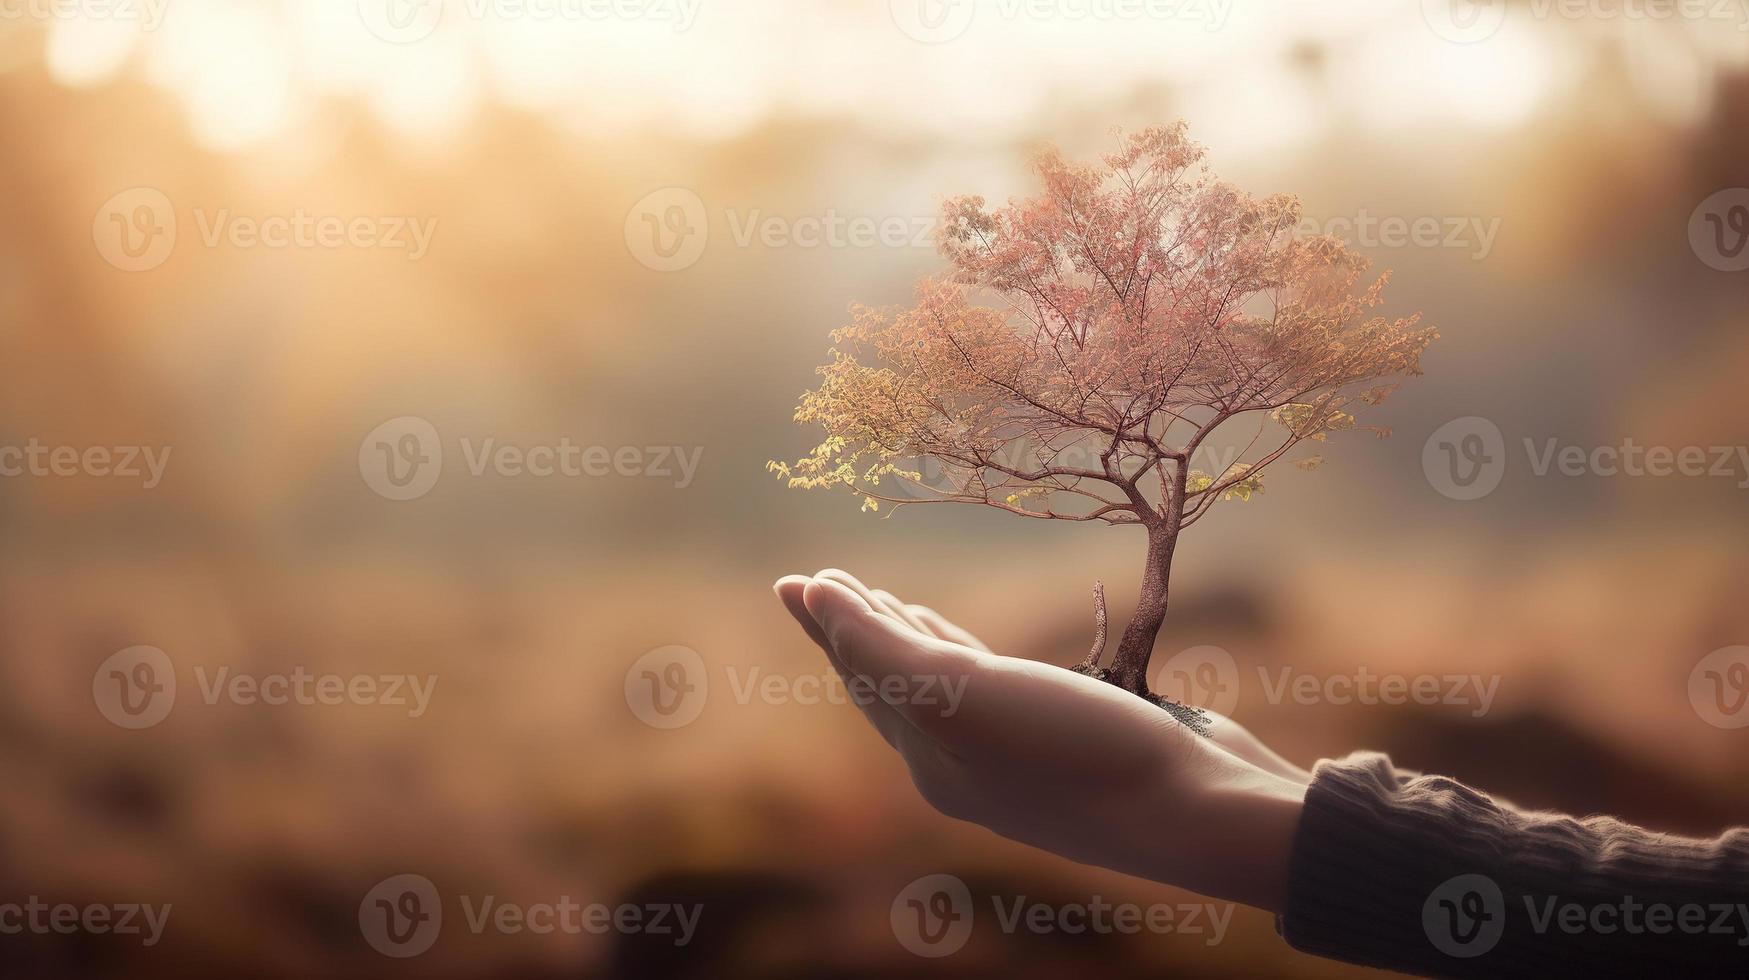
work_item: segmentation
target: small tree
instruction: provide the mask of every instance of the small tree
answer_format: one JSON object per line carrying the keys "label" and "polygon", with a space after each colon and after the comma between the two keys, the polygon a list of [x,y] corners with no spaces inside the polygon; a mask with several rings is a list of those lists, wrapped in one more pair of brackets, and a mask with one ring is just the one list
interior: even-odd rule
{"label": "small tree", "polygon": [[[1388,274],[1363,285],[1367,262],[1334,237],[1300,237],[1298,199],[1280,195],[1258,200],[1212,178],[1180,123],[1127,136],[1099,165],[1075,165],[1048,150],[1035,161],[1043,193],[992,211],[975,195],[946,202],[938,241],[953,273],[919,283],[913,308],[883,311],[854,306],[850,324],[838,330],[819,387],[803,395],[794,420],[823,425],[827,438],[801,461],[767,465],[793,488],[846,488],[863,499],[864,510],[918,503],[964,502],[996,507],[1024,517],[1141,527],[1148,537],[1140,597],[1109,668],[1100,666],[1106,641],[1103,587],[1096,584],[1096,638],[1080,670],[1157,703],[1198,731],[1206,731],[1202,712],[1151,693],[1146,670],[1167,611],[1169,573],[1179,535],[1223,499],[1247,499],[1263,489],[1263,470],[1303,442],[1357,427],[1354,410],[1383,400],[1394,388],[1375,381],[1420,374],[1419,357],[1437,333],[1416,327],[1418,316],[1390,319],[1375,315]],[[1256,433],[1227,442],[1229,427],[1256,419]],[[1294,460],[1311,470],[1320,456]]]}

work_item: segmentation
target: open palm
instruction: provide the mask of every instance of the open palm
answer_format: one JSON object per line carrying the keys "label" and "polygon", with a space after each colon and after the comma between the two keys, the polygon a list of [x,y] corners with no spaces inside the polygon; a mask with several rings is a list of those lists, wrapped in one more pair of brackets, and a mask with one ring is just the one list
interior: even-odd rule
{"label": "open palm", "polygon": [[975,637],[924,606],[904,603],[888,592],[869,589],[848,573],[829,569],[813,577],[787,576],[774,585],[777,595],[838,670],[870,724],[900,753],[925,800],[948,816],[981,824],[1003,836],[1089,863],[1263,908],[1280,909],[1293,831],[1309,777],[1229,720],[1211,715],[1211,738],[1200,738],[1160,708],[1113,686],[1055,665],[995,655]]}

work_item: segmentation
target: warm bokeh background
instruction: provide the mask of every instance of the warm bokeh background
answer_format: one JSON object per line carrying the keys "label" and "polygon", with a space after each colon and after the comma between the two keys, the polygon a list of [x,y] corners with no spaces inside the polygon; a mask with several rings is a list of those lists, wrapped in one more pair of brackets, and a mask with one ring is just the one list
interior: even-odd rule
{"label": "warm bokeh background", "polygon": [[[397,45],[372,35],[372,0],[169,0],[153,27],[83,14],[0,17],[0,360],[0,445],[170,446],[164,482],[19,476],[0,480],[0,901],[173,902],[169,931],[156,949],[109,937],[0,936],[0,974],[29,976],[948,975],[1357,975],[1285,948],[1265,914],[1240,910],[1229,937],[1010,937],[983,927],[960,955],[924,961],[900,948],[887,922],[892,895],[921,874],[957,873],[979,893],[1180,902],[1186,895],[1068,864],[937,816],[916,797],[898,759],[844,706],[736,704],[724,670],[818,676],[826,667],[767,592],[774,576],[835,564],[950,614],[1008,654],[1069,663],[1086,650],[1089,582],[1104,578],[1120,619],[1140,573],[1139,535],[963,508],[915,508],[880,521],[842,497],[784,490],[762,466],[813,444],[788,418],[850,302],[899,303],[938,262],[929,248],[741,244],[737,227],[752,217],[926,218],[946,194],[1024,192],[1027,150],[1046,140],[1081,158],[1109,148],[1111,131],[1186,118],[1220,174],[1255,192],[1295,192],[1313,217],[1436,217],[1498,228],[1489,248],[1355,242],[1394,274],[1392,310],[1420,310],[1444,333],[1417,379],[1374,416],[1395,438],[1337,440],[1319,473],[1286,470],[1251,504],[1226,504],[1185,538],[1159,657],[1213,643],[1233,656],[1237,717],[1297,763],[1371,746],[1534,805],[1619,815],[1674,831],[1711,832],[1749,816],[1749,735],[1706,722],[1689,700],[1689,674],[1710,650],[1749,642],[1743,478],[1536,477],[1523,443],[1749,446],[1749,275],[1711,268],[1688,236],[1697,204],[1749,180],[1749,41],[1738,20],[1564,16],[1514,2],[1492,35],[1457,43],[1441,4],[1238,1],[1215,21],[1004,16],[992,0],[958,36],[921,43],[912,0],[704,0],[685,29],[650,19],[558,22],[449,8],[430,36]],[[380,879],[422,873],[448,894],[706,901],[704,934],[681,956],[599,937],[471,936],[452,919],[434,952],[385,960],[359,937],[359,899]],[[460,439],[702,448],[697,479],[470,477],[455,444]],[[203,704],[193,671],[438,674],[431,710]],[[1498,675],[1499,699],[1481,719],[1464,706],[1268,704],[1257,668],[1325,676],[1374,672]],[[199,226],[225,208],[233,215],[409,215],[439,222],[429,250],[209,247]],[[93,705],[92,674],[109,655],[138,643],[163,649],[177,665],[180,698],[166,722],[138,732],[110,725]],[[1496,492],[1469,503],[1441,495],[1422,469],[1423,444],[1442,423],[1471,415],[1497,423],[1514,460]],[[624,676],[644,652],[673,644],[695,649],[713,673],[710,702],[690,726],[657,731],[627,709]],[[446,439],[443,477],[418,500],[385,500],[360,478],[359,443],[381,421],[426,418]],[[99,248],[111,196],[145,186],[173,201],[179,236],[161,266],[123,272]],[[709,243],[689,268],[661,273],[639,261],[640,200],[669,187],[689,188],[708,209]]]}

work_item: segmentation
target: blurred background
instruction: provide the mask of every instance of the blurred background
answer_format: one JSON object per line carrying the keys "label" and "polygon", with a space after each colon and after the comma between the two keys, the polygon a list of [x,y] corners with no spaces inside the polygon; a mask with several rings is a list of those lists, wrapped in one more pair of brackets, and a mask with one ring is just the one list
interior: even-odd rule
{"label": "blurred background", "polygon": [[[915,794],[901,763],[849,707],[808,697],[828,667],[768,592],[777,575],[835,566],[948,614],[1006,654],[1070,664],[1086,652],[1092,580],[1103,578],[1120,623],[1140,581],[1142,540],[1132,529],[1035,522],[980,508],[914,508],[872,517],[847,496],[788,491],[763,468],[818,441],[789,418],[852,302],[905,303],[918,277],[941,270],[926,231],[943,197],[1029,193],[1028,153],[1048,142],[1083,160],[1113,148],[1112,130],[1187,120],[1217,173],[1253,193],[1297,193],[1314,228],[1340,234],[1394,274],[1387,313],[1420,310],[1442,333],[1418,378],[1369,417],[1395,437],[1334,439],[1319,472],[1282,471],[1254,501],[1222,504],[1181,543],[1156,687],[1229,712],[1297,764],[1371,747],[1528,804],[1710,834],[1749,815],[1746,515],[1749,341],[1749,11],[1734,4],[1352,2],[900,0],[552,0],[0,0],[0,365],[0,708],[0,903],[170,904],[161,941],[86,929],[0,935],[0,976],[761,976],[1358,976],[1285,947],[1267,914],[1239,908],[1223,936],[1008,934],[987,914],[988,898],[1183,904],[1194,896],[1065,862],[936,815]],[[470,930],[461,901],[702,904],[699,929],[685,948],[651,934]],[[936,873],[965,881],[982,913],[963,950],[915,956],[889,914],[907,884]],[[384,956],[367,920],[378,883],[410,873],[442,896],[443,928],[419,956]],[[430,680],[423,710],[367,693],[269,704],[225,684],[296,675]],[[1706,471],[1663,475],[1538,465],[1546,446],[1590,453],[1628,444],[1705,451]],[[1495,693],[1430,699],[1345,698],[1341,680],[1477,677]],[[639,685],[679,664],[691,688],[678,711]],[[1440,470],[1450,446],[1489,473]],[[1282,694],[1281,678],[1312,677],[1311,695]]]}

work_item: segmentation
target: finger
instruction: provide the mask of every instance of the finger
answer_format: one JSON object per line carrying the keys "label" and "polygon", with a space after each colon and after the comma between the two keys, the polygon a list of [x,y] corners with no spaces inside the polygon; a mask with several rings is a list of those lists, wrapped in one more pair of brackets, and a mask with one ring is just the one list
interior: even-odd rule
{"label": "finger", "polygon": [[979,661],[995,659],[966,648],[918,633],[900,621],[876,610],[858,594],[832,578],[814,578],[804,589],[804,605],[820,624],[830,644],[845,667],[874,684],[883,701],[916,728],[950,747],[961,698],[981,670]]}
{"label": "finger", "polygon": [[882,612],[901,620],[922,634],[965,645],[986,653],[993,651],[972,634],[925,606],[905,603],[891,592],[881,589],[871,589],[848,572],[838,569],[825,569],[817,576],[839,582],[857,592],[878,612]]}
{"label": "finger", "polygon": [[891,706],[880,700],[872,684],[846,667],[832,646],[815,617],[806,607],[803,597],[804,591],[810,580],[805,576],[789,575],[778,580],[773,589],[786,608],[821,649],[846,686],[850,699],[890,746],[903,751],[906,740],[903,730],[910,727]]}
{"label": "finger", "polygon": [[827,568],[814,575],[815,579],[831,581],[843,586],[856,594],[872,609],[877,613],[891,617],[910,628],[916,628],[902,616],[876,591],[867,586],[849,572],[834,568]]}
{"label": "finger", "polygon": [[874,589],[872,594],[878,598],[889,613],[904,622],[914,630],[926,636],[940,637],[936,634],[922,621],[909,611],[908,607],[894,595],[886,590]]}
{"label": "finger", "polygon": [[836,659],[825,636],[816,620],[807,611],[802,601],[802,593],[809,580],[808,576],[796,575],[786,575],[777,580],[773,587],[773,591],[809,637],[826,652],[829,658]]}
{"label": "finger", "polygon": [[965,645],[984,652],[993,652],[989,646],[972,634],[952,622],[928,606],[909,604],[904,607],[933,634],[943,639]]}

